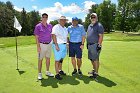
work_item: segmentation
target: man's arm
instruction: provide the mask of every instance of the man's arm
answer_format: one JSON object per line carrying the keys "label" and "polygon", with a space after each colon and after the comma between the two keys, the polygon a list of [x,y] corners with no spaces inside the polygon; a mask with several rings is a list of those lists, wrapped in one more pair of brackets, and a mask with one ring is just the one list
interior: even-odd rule
{"label": "man's arm", "polygon": [[82,45],[84,45],[86,36],[82,36]]}
{"label": "man's arm", "polygon": [[52,34],[52,38],[55,45],[57,51],[59,51],[59,49],[56,36],[55,34]]}
{"label": "man's arm", "polygon": [[37,52],[41,53],[40,52],[41,50],[39,40],[38,41],[39,36],[37,35],[35,35],[36,42],[37,46]]}
{"label": "man's arm", "polygon": [[99,39],[98,44],[101,45],[102,45],[103,38],[103,34],[99,34]]}
{"label": "man's arm", "polygon": [[85,39],[87,37],[83,36],[82,37],[82,45],[80,47],[83,51]]}

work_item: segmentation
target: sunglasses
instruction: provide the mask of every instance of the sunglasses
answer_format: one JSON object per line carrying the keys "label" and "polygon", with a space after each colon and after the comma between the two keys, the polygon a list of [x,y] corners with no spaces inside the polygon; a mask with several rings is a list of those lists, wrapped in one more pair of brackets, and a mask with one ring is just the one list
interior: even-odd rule
{"label": "sunglasses", "polygon": [[41,17],[44,18],[49,18],[47,17]]}
{"label": "sunglasses", "polygon": [[95,17],[90,17],[91,19],[95,18],[93,19],[97,18],[94,16]]}

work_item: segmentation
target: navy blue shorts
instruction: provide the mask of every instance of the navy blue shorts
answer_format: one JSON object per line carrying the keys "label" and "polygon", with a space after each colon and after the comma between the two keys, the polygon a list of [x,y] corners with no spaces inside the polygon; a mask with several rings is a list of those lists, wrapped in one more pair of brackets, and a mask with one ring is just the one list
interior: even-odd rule
{"label": "navy blue shorts", "polygon": [[71,43],[70,41],[69,46],[69,57],[75,57],[76,55],[76,58],[82,58],[82,49],[80,47],[82,43],[81,42],[79,43]]}

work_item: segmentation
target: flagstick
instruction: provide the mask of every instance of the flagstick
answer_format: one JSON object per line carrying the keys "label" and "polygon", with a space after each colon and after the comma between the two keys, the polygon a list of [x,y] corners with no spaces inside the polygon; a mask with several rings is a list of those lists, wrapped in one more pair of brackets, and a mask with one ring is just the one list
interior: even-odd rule
{"label": "flagstick", "polygon": [[[15,28],[20,32],[22,28],[15,15],[14,18],[14,28]],[[18,52],[17,43],[17,39],[16,30],[15,33],[15,37],[16,47],[16,51],[17,63],[17,69],[15,70],[19,70],[18,67]]]}
{"label": "flagstick", "polygon": [[16,47],[16,51],[17,63],[17,69],[15,70],[19,70],[18,67],[18,52],[17,45],[17,41],[16,30],[15,33],[15,39]]}

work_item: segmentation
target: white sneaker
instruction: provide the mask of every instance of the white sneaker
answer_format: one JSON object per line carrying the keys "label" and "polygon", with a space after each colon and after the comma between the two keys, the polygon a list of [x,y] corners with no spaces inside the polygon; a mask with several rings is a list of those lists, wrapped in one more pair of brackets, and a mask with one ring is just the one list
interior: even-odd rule
{"label": "white sneaker", "polygon": [[52,72],[46,71],[46,75],[52,77],[54,77],[54,74],[50,73]]}
{"label": "white sneaker", "polygon": [[38,80],[42,80],[42,73],[38,73]]}

